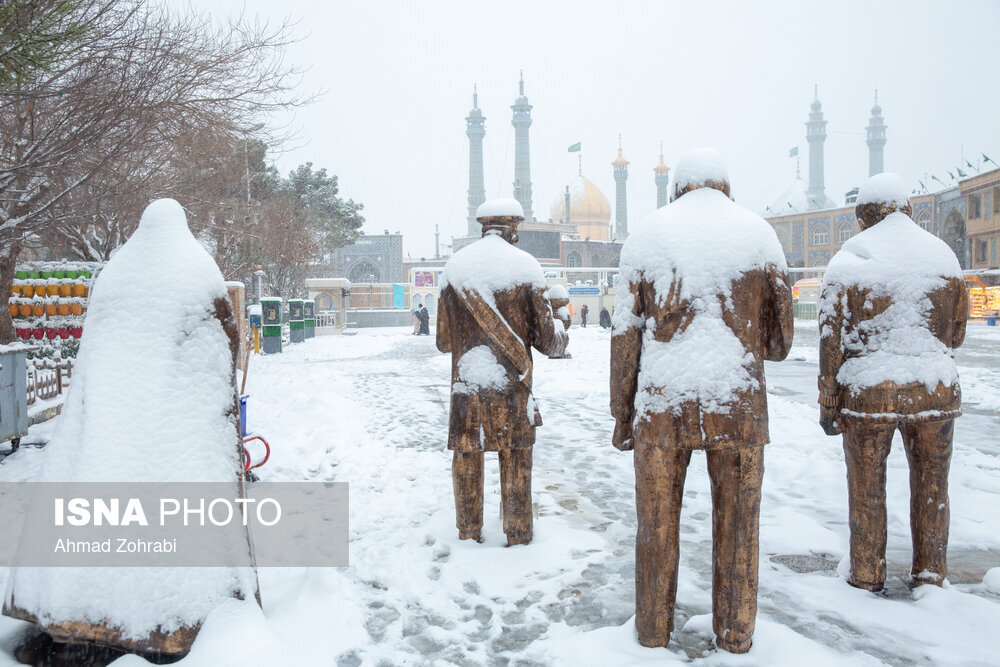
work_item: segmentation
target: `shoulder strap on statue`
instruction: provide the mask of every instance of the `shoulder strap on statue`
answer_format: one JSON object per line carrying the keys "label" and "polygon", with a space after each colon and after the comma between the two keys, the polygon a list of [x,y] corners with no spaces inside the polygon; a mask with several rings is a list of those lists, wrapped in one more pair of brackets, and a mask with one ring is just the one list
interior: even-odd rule
{"label": "shoulder strap on statue", "polygon": [[503,316],[475,290],[461,289],[456,289],[457,300],[465,307],[482,330],[490,339],[504,354],[517,369],[523,380],[530,379],[531,365],[530,357],[523,341],[511,328]]}

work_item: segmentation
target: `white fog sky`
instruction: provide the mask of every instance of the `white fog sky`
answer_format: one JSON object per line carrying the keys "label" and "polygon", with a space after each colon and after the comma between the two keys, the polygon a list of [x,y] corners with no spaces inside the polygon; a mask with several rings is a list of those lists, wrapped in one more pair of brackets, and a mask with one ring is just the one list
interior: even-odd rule
{"label": "white fog sky", "polygon": [[195,6],[221,16],[244,12],[275,23],[291,17],[302,40],[287,50],[287,63],[307,68],[302,89],[326,91],[320,100],[291,118],[300,135],[295,147],[275,159],[283,174],[306,160],[339,176],[342,195],[365,203],[365,232],[402,231],[405,255],[432,257],[434,224],[440,224],[442,245],[465,233],[468,178],[468,143],[464,131],[474,83],[479,84],[479,105],[486,116],[485,173],[487,197],[511,196],[513,175],[511,111],[521,68],[532,109],[531,160],[535,216],[546,219],[553,201],[576,173],[576,155],[565,152],[569,144],[583,142],[583,171],[615,205],[611,163],[616,156],[619,132],[630,167],[628,208],[631,225],[655,210],[653,175],[662,139],[666,163],[672,167],[686,150],[711,144],[726,156],[736,201],[758,212],[795,174],[795,160],[786,156],[798,144],[803,178],[809,179],[805,124],[816,83],[827,122],[825,191],[836,200],[868,176],[864,132],[876,87],[889,131],[884,164],[912,186],[931,173],[948,183],[963,154],[974,164],[983,152],[1000,163],[1000,71],[1000,1],[926,2],[659,2],[630,0],[502,2],[440,1],[199,0]]}

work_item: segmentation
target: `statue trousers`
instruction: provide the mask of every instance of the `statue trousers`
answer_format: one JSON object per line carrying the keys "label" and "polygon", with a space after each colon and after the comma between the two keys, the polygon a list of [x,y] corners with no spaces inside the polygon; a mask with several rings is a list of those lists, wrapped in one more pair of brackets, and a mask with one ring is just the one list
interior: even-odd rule
{"label": "statue trousers", "polygon": [[910,502],[910,522],[912,545],[911,575],[914,585],[929,583],[940,585],[947,576],[946,556],[950,519],[948,481],[954,425],[954,420],[921,422],[873,423],[847,417],[844,421],[843,445],[847,470],[849,502],[851,585],[874,591],[883,589],[886,576],[887,514],[886,507],[886,463],[895,430],[900,431],[909,467]]}
{"label": "statue trousers", "polygon": [[[507,536],[509,545],[525,544],[531,541],[533,533],[531,494],[532,446],[506,449],[498,451],[500,467],[501,499],[503,514],[503,530]],[[480,539],[483,522],[484,471],[484,453],[454,450],[452,470],[456,512],[456,523],[461,539]]]}
{"label": "statue trousers", "polygon": [[[706,450],[713,506],[713,626],[719,647],[734,653],[746,652],[751,645],[757,607],[759,514],[763,471],[763,445]],[[679,548],[679,524],[685,477],[692,450],[649,445],[638,442],[634,452],[638,530],[636,542],[636,627],[640,643],[646,646],[666,646],[673,627],[673,614],[677,587]]]}

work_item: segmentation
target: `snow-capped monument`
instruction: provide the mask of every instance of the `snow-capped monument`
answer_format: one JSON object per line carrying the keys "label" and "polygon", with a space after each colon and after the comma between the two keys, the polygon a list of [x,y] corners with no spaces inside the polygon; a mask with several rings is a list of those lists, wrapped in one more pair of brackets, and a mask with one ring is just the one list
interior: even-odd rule
{"label": "snow-capped monument", "polygon": [[453,451],[452,473],[456,510],[456,522],[460,539],[482,540],[484,489],[484,451],[497,451],[500,460],[503,525],[508,545],[527,544],[533,537],[531,498],[532,447],[541,418],[532,393],[532,347],[549,356],[559,356],[569,340],[563,325],[556,322],[546,295],[545,278],[537,259],[512,245],[517,240],[517,226],[525,218],[521,203],[513,198],[485,201],[475,213],[484,237],[457,252],[444,267],[437,322],[437,348],[452,355],[451,395],[448,448]]}
{"label": "snow-capped monument", "polygon": [[783,252],[774,231],[763,219],[732,202],[725,162],[715,149],[699,149],[683,157],[675,169],[674,201],[650,216],[626,241],[622,251],[620,286],[616,298],[611,346],[610,409],[616,420],[613,444],[621,450],[635,449],[637,529],[636,545],[636,627],[641,645],[666,647],[673,629],[673,610],[678,578],[679,521],[686,472],[693,450],[706,450],[713,502],[713,626],[718,647],[737,654],[749,651],[755,626],[758,572],[758,533],[764,446],[769,440],[763,360],[784,360],[793,340],[792,292]]}
{"label": "snow-capped monument", "polygon": [[819,385],[822,427],[829,436],[842,433],[848,479],[850,527],[850,572],[847,580],[853,586],[874,591],[882,590],[886,577],[886,461],[895,431],[900,430],[910,469],[912,564],[910,574],[914,585],[941,585],[948,574],[946,556],[950,521],[948,481],[955,418],[961,414],[961,389],[952,350],[963,344],[968,314],[968,293],[957,258],[948,245],[913,222],[907,188],[895,173],[883,173],[870,177],[859,191],[856,213],[862,231],[847,241],[828,265],[821,291],[819,320],[821,332]]}
{"label": "snow-capped monument", "polygon": [[[241,438],[235,375],[238,334],[225,283],[216,264],[189,231],[183,208],[173,199],[160,199],[148,205],[134,234],[104,267],[94,287],[76,369],[59,424],[47,446],[38,482],[215,482],[231,486],[231,498],[243,497]],[[259,599],[255,568],[245,526],[240,543],[231,545],[231,553],[242,566],[203,568],[160,567],[18,568],[11,572],[2,613],[37,623],[58,642],[96,644],[131,650],[186,654],[209,612],[228,598]],[[155,266],[169,268],[170,282],[165,284]]]}

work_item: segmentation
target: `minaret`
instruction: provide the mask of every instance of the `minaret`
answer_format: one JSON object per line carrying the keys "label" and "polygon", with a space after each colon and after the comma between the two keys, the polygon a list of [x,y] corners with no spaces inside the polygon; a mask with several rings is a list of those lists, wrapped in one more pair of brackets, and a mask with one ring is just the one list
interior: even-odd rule
{"label": "minaret", "polygon": [[435,259],[440,259],[439,231],[439,225],[435,223]]}
{"label": "minaret", "polygon": [[654,169],[654,177],[657,195],[657,209],[661,208],[668,203],[668,193],[667,189],[669,181],[669,168],[664,162],[662,141],[661,140],[659,163]]}
{"label": "minaret", "polygon": [[877,89],[875,95],[875,103],[871,110],[871,116],[866,130],[867,134],[866,142],[869,149],[869,177],[884,172],[884,147],[886,143],[886,128],[877,99]]}
{"label": "minaret", "polygon": [[624,240],[628,235],[627,212],[627,198],[626,183],[628,176],[628,168],[629,162],[623,156],[623,151],[621,143],[621,134],[619,134],[618,158],[612,162],[614,179],[616,183],[616,205],[614,238]]}
{"label": "minaret", "polygon": [[825,126],[826,125],[818,98],[818,86],[816,86],[814,101],[811,106],[811,111],[807,124],[807,139],[809,147],[809,184],[807,192],[808,210],[816,210],[824,207],[826,200],[824,181],[824,143],[826,136]]}
{"label": "minaret", "polygon": [[478,95],[476,86],[474,84],[473,107],[466,119],[467,125],[467,135],[469,139],[469,177],[468,200],[468,236],[479,236],[481,229],[475,218],[476,210],[485,200],[485,196],[483,160],[483,139],[485,135],[485,118],[478,107]]}
{"label": "minaret", "polygon": [[530,173],[529,130],[532,123],[530,112],[532,107],[524,93],[523,69],[519,84],[519,96],[511,107],[513,112],[512,124],[515,130],[515,165],[514,198],[520,202],[524,211],[525,221],[533,220],[532,204],[532,187]]}

